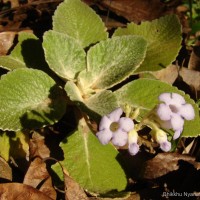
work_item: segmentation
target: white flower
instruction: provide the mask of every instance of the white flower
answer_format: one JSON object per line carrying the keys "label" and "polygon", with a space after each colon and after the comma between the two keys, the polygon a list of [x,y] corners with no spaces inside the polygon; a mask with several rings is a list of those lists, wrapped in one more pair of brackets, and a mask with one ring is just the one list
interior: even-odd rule
{"label": "white flower", "polygon": [[190,120],[194,119],[195,115],[194,110],[191,104],[186,103],[185,99],[180,95],[176,93],[163,93],[159,96],[159,100],[163,102],[159,104],[157,110],[157,114],[162,121],[161,126],[164,128],[173,129],[175,132],[173,138],[173,139],[177,139],[179,137],[183,130],[184,120]]}
{"label": "white flower", "polygon": [[132,130],[128,133],[128,149],[130,154],[132,155],[136,155],[138,153],[139,149],[139,145],[137,143],[138,138],[138,134],[134,129]]}
{"label": "white flower", "polygon": [[154,133],[154,138],[159,145],[160,143],[160,147],[163,151],[168,152],[171,148],[171,144],[167,139],[167,135],[163,130],[159,129]]}
{"label": "white flower", "polygon": [[128,139],[128,134],[126,134],[134,128],[134,124],[132,120],[129,118],[125,117],[121,117],[121,116],[123,112],[121,108],[118,108],[114,110],[114,111],[107,115],[103,116],[100,122],[99,126],[99,130],[96,135],[101,143],[104,144],[104,145],[109,143],[109,141],[112,141],[113,144],[117,146],[123,146],[127,143]]}

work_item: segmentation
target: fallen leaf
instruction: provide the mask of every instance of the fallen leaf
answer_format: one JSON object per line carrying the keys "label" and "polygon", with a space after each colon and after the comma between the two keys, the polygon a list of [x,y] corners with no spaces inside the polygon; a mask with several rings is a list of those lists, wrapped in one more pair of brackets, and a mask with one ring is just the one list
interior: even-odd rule
{"label": "fallen leaf", "polygon": [[161,81],[171,84],[173,84],[177,78],[178,76],[178,67],[175,65],[169,65],[169,66],[161,70],[153,72],[152,73],[155,77]]}
{"label": "fallen leaf", "polygon": [[139,23],[142,21],[150,21],[154,19],[158,18],[166,14],[167,6],[167,5],[163,3],[159,0],[153,0],[149,1],[143,0],[122,0],[124,1],[118,0],[102,0],[97,2],[97,5],[99,5],[108,9],[120,16],[122,16],[127,19],[127,20],[132,22]]}
{"label": "fallen leaf", "polygon": [[200,40],[197,40],[196,44],[193,48],[190,58],[188,66],[188,68],[193,70],[200,71]]}
{"label": "fallen leaf", "polygon": [[168,173],[179,169],[179,161],[182,160],[187,162],[191,164],[198,170],[200,169],[200,163],[195,161],[195,158],[188,155],[184,155],[176,153],[160,153],[152,159],[146,161],[146,166],[144,172],[144,178],[147,179],[154,179],[162,176],[168,174]]}
{"label": "fallen leaf", "polygon": [[76,182],[69,176],[67,171],[63,168],[64,177],[65,189],[65,199],[68,200],[88,200],[88,198],[83,189],[84,188],[81,188],[79,184]]}
{"label": "fallen leaf", "polygon": [[35,131],[32,136],[32,139],[30,139],[30,158],[32,158],[37,157],[37,156],[41,158],[45,158],[50,157],[50,151],[46,144],[45,143],[45,137],[41,134]]}
{"label": "fallen leaf", "polygon": [[28,169],[28,170],[25,175],[23,183],[27,185],[29,185],[35,188],[44,180],[48,178],[49,176],[49,174],[46,168],[46,164],[43,162],[41,158],[37,157],[31,162],[31,163]]}
{"label": "fallen leaf", "polygon": [[52,178],[50,177],[48,177],[44,182],[40,188],[39,191],[40,191],[47,195],[47,196],[53,198],[51,199],[56,199],[57,195],[56,191],[55,190],[52,185]]}
{"label": "fallen leaf", "polygon": [[14,39],[16,35],[16,32],[12,32],[8,31],[9,32],[1,32],[0,35],[0,56],[5,55],[6,55],[11,47],[12,47]]}
{"label": "fallen leaf", "polygon": [[56,192],[52,185],[52,180],[47,170],[46,165],[46,164],[41,158],[37,157],[31,162],[31,163],[25,175],[23,183],[27,185],[29,185],[35,188],[39,188],[39,191],[43,192],[46,195],[52,198],[52,199],[56,199]]}
{"label": "fallen leaf", "polygon": [[0,157],[0,178],[6,179],[12,181],[12,170],[8,164],[4,159]]}
{"label": "fallen leaf", "polygon": [[[180,83],[180,77],[182,81],[187,84],[191,91],[193,91],[193,92],[197,98],[197,100],[200,96],[200,72],[195,70],[189,69],[185,67],[179,67],[175,65],[170,65],[166,68],[155,72],[151,72],[151,73],[153,76],[161,81],[171,84],[174,84],[177,79]],[[178,79],[179,77],[179,81]],[[180,84],[182,84],[181,82]],[[186,89],[185,87],[184,89]]]}
{"label": "fallen leaf", "polygon": [[18,7],[19,5],[19,1],[17,0],[3,0],[3,4],[4,3],[10,2],[11,4],[11,8]]}
{"label": "fallen leaf", "polygon": [[46,200],[54,200],[43,193],[32,187],[28,185],[17,183],[6,183],[4,184],[0,184],[0,199],[3,200],[21,200],[19,199],[26,200],[39,200],[37,199]]}
{"label": "fallen leaf", "polygon": [[200,99],[200,73],[199,71],[191,70],[193,69],[188,69],[184,67],[182,67],[179,72],[179,75],[182,77],[183,81],[189,85],[195,94],[198,100],[199,97]]}

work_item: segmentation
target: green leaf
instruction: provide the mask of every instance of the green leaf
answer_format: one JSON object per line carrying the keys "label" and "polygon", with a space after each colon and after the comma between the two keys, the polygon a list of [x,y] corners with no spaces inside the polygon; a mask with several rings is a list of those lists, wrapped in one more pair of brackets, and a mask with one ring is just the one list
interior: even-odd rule
{"label": "green leaf", "polygon": [[145,79],[140,79],[131,82],[127,84],[115,92],[114,91],[115,94],[118,98],[119,104],[127,104],[131,106],[136,108],[140,108],[140,115],[138,119],[139,119],[156,106],[159,102],[158,97],[161,93],[168,92],[174,92],[179,94],[183,96],[187,102],[193,105],[195,112],[195,119],[190,121],[185,120],[184,129],[182,135],[182,136],[187,137],[195,137],[199,135],[200,135],[200,123],[199,110],[197,106],[193,100],[187,95],[182,91],[178,90],[176,87],[170,86],[172,85],[157,80]]}
{"label": "green leaf", "polygon": [[49,31],[44,34],[43,43],[43,45],[45,53],[46,60],[48,63],[50,68],[57,74],[61,77],[67,80],[74,79],[75,79],[78,73],[82,70],[86,68],[86,54],[82,47],[76,42],[76,40],[64,34],[53,31]]}
{"label": "green leaf", "polygon": [[19,68],[25,68],[26,66],[24,62],[17,57],[13,57],[12,55],[7,55],[9,56],[0,56],[0,67],[8,70],[11,70]]}
{"label": "green leaf", "polygon": [[10,139],[6,133],[7,132],[1,132],[0,135],[0,146],[1,144],[0,153],[0,157],[4,158],[7,162],[8,161],[10,157],[8,156],[10,156],[9,152],[10,148]]}
{"label": "green leaf", "polygon": [[[68,171],[70,176],[82,186],[87,191],[99,194],[104,194],[111,191],[114,192],[125,190],[127,183],[126,175],[122,167],[119,162],[119,155],[117,150],[113,146],[109,144],[104,146],[98,140],[92,133],[89,129],[83,117],[79,122],[78,129],[72,134],[65,139],[60,145],[63,150],[64,154],[64,161],[60,161],[63,165]],[[59,165],[54,165],[53,168],[55,172],[62,175],[62,172]]]}
{"label": "green leaf", "polygon": [[1,145],[0,152],[0,156],[6,160],[7,162],[10,158],[11,157],[15,159],[26,159],[26,157],[29,153],[29,142],[28,144],[29,139],[28,134],[22,133],[24,132],[18,131],[20,132],[4,132],[0,133],[0,147]]}
{"label": "green leaf", "polygon": [[102,41],[89,49],[87,56],[87,70],[81,72],[79,77],[80,79],[80,83],[85,90],[89,87],[93,89],[104,89],[109,88],[120,82],[124,80],[132,74],[137,69],[144,59],[146,51],[146,47],[147,43],[142,37],[138,36],[123,36],[121,37],[116,37]]}
{"label": "green leaf", "polygon": [[0,59],[0,67],[10,70],[11,70],[19,68],[24,68],[28,67],[32,68],[41,69],[45,70],[48,67],[45,61],[44,56],[44,55],[41,43],[37,37],[33,34],[24,32],[21,32],[18,37],[18,41],[19,41],[9,56],[1,56]]}
{"label": "green leaf", "polygon": [[65,91],[66,91],[68,96],[69,96],[71,101],[75,102],[79,103],[77,102],[81,102],[85,101],[83,100],[81,92],[74,82],[70,81],[68,81],[65,86]]}
{"label": "green leaf", "polygon": [[106,90],[99,92],[94,95],[93,95],[89,98],[85,100],[85,102],[88,108],[97,113],[101,116],[105,115],[111,112],[118,107],[119,107],[118,104],[117,99],[115,95],[112,91]]}
{"label": "green leaf", "polygon": [[53,30],[66,34],[76,39],[79,44],[83,47],[86,47],[101,40],[107,39],[108,35],[106,31],[106,28],[100,17],[88,6],[84,3],[79,0],[66,0],[58,6],[53,17]]}
{"label": "green leaf", "polygon": [[167,66],[173,62],[178,54],[181,47],[181,43],[182,39],[181,34],[181,26],[177,16],[175,15],[167,15],[151,22],[143,22],[139,25],[132,23],[128,24],[126,28],[120,28],[115,31],[114,36],[129,35],[139,35],[144,37],[148,41],[148,46],[146,56],[144,61],[140,67],[136,72],[147,71],[154,71],[159,70]]}
{"label": "green leaf", "polygon": [[53,79],[51,78],[45,73],[39,70],[23,68],[17,69],[5,75],[3,75],[0,81],[0,97],[0,129],[5,130],[11,130],[15,131],[20,130],[26,128],[40,128],[46,125],[55,123],[57,121],[62,117],[65,112],[66,102],[64,95],[63,90],[57,86]]}
{"label": "green leaf", "polygon": [[65,86],[65,90],[71,101],[75,103],[78,107],[88,115],[97,121],[99,121],[102,116],[108,113],[109,113],[118,107],[117,99],[113,92],[112,92],[108,90],[101,91],[97,93],[92,95],[88,98],[82,98],[82,95],[79,89],[75,84],[74,82],[70,81],[68,81]]}

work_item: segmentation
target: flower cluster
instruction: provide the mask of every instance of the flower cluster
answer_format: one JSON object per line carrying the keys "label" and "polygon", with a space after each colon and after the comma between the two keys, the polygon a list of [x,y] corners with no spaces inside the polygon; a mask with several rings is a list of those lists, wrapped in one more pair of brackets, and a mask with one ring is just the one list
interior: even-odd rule
{"label": "flower cluster", "polygon": [[101,143],[105,145],[106,143],[107,145],[110,141],[116,146],[121,146],[119,147],[126,145],[128,142],[129,147],[129,151],[131,155],[135,155],[139,150],[139,146],[137,143],[137,139],[138,135],[137,134],[134,130],[134,124],[133,120],[127,117],[121,117],[122,113],[123,115],[123,111],[121,108],[117,108],[117,109],[110,113],[110,114],[103,116],[100,122],[99,126],[99,130],[96,135]]}
{"label": "flower cluster", "polygon": [[[129,154],[133,155],[137,154],[139,150],[138,139],[138,131],[147,126],[152,129],[150,133],[152,139],[158,143],[163,151],[166,152],[170,151],[171,147],[171,143],[168,139],[168,133],[161,129],[173,129],[174,133],[173,138],[174,140],[180,137],[184,127],[184,121],[194,119],[195,115],[194,109],[192,105],[187,103],[184,98],[180,95],[176,93],[163,93],[158,97],[160,102],[156,108],[151,110],[147,116],[143,118],[139,124],[135,125],[132,119],[128,117],[121,117],[124,111],[120,108],[115,109],[114,111],[107,115],[103,116],[100,122],[99,126],[99,130],[96,134],[101,143],[105,145],[111,142],[116,146],[120,146],[128,145]],[[131,113],[130,106],[126,113],[129,116],[133,116],[138,115],[139,111],[136,109],[134,113]],[[145,140],[143,140],[143,141],[145,145]],[[155,115],[155,110],[156,112],[156,118]]]}
{"label": "flower cluster", "polygon": [[185,120],[190,120],[194,119],[195,115],[194,110],[191,104],[187,104],[184,98],[180,95],[176,93],[162,93],[159,97],[159,99],[162,103],[159,104],[157,110],[157,114],[158,116],[161,120],[161,127],[163,128],[172,129],[174,132],[173,140],[174,138],[174,140],[178,138],[182,132],[183,131],[184,121]]}

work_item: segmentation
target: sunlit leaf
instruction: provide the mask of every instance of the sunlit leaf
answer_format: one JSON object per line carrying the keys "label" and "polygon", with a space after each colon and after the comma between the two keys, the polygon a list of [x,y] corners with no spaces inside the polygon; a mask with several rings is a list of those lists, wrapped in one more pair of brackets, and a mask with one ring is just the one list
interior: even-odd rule
{"label": "sunlit leaf", "polygon": [[146,47],[147,43],[142,37],[138,36],[123,36],[121,37],[115,37],[101,42],[90,48],[87,55],[87,70],[80,73],[80,83],[85,90],[89,87],[93,89],[103,89],[108,88],[122,81],[126,78],[130,76],[140,65],[144,59],[146,51]]}
{"label": "sunlit leaf", "polygon": [[182,39],[181,34],[181,26],[178,17],[175,15],[167,15],[165,16],[150,22],[143,22],[139,25],[132,23],[128,24],[126,28],[119,28],[115,31],[114,36],[129,35],[139,35],[144,37],[148,41],[148,46],[146,56],[144,61],[140,67],[136,72],[149,71],[155,71],[167,66],[173,62],[176,58],[181,47],[181,43]]}
{"label": "sunlit leaf", "polygon": [[64,98],[63,92],[56,84],[53,79],[43,72],[38,70],[23,68],[21,69],[17,69],[5,75],[3,75],[0,81],[0,117],[0,129],[5,130],[11,130],[15,131],[26,128],[39,128],[49,124],[52,124],[59,120],[65,112],[66,102]]}
{"label": "sunlit leaf", "polygon": [[[63,150],[64,154],[64,161],[60,161],[67,170],[72,178],[79,183],[81,187],[88,191],[99,194],[104,194],[108,192],[115,192],[124,190],[126,186],[127,182],[125,173],[120,163],[120,157],[117,150],[113,146],[109,144],[104,146],[98,140],[89,129],[84,119],[80,119],[78,129],[72,134],[65,139],[60,145]],[[53,168],[55,172],[62,175],[62,171],[59,165],[55,165]]]}
{"label": "sunlit leaf", "polygon": [[4,132],[0,133],[0,146],[1,144],[0,152],[0,156],[6,160],[7,161],[9,160],[9,156],[10,144],[9,140],[10,140],[9,136],[5,133],[7,132]]}
{"label": "sunlit leaf", "polygon": [[73,79],[77,76],[80,71],[86,68],[86,62],[85,60],[86,54],[82,47],[77,43],[75,39],[68,36],[64,34],[53,31],[49,31],[45,33],[43,40],[43,45],[45,53],[46,60],[48,63],[50,68],[61,77],[67,80]]}
{"label": "sunlit leaf", "polygon": [[79,44],[83,47],[86,47],[101,40],[103,40],[107,38],[107,34],[105,26],[102,21],[100,17],[87,5],[79,0],[65,0],[64,2],[59,5],[53,17],[53,30],[66,34],[76,39]]}

